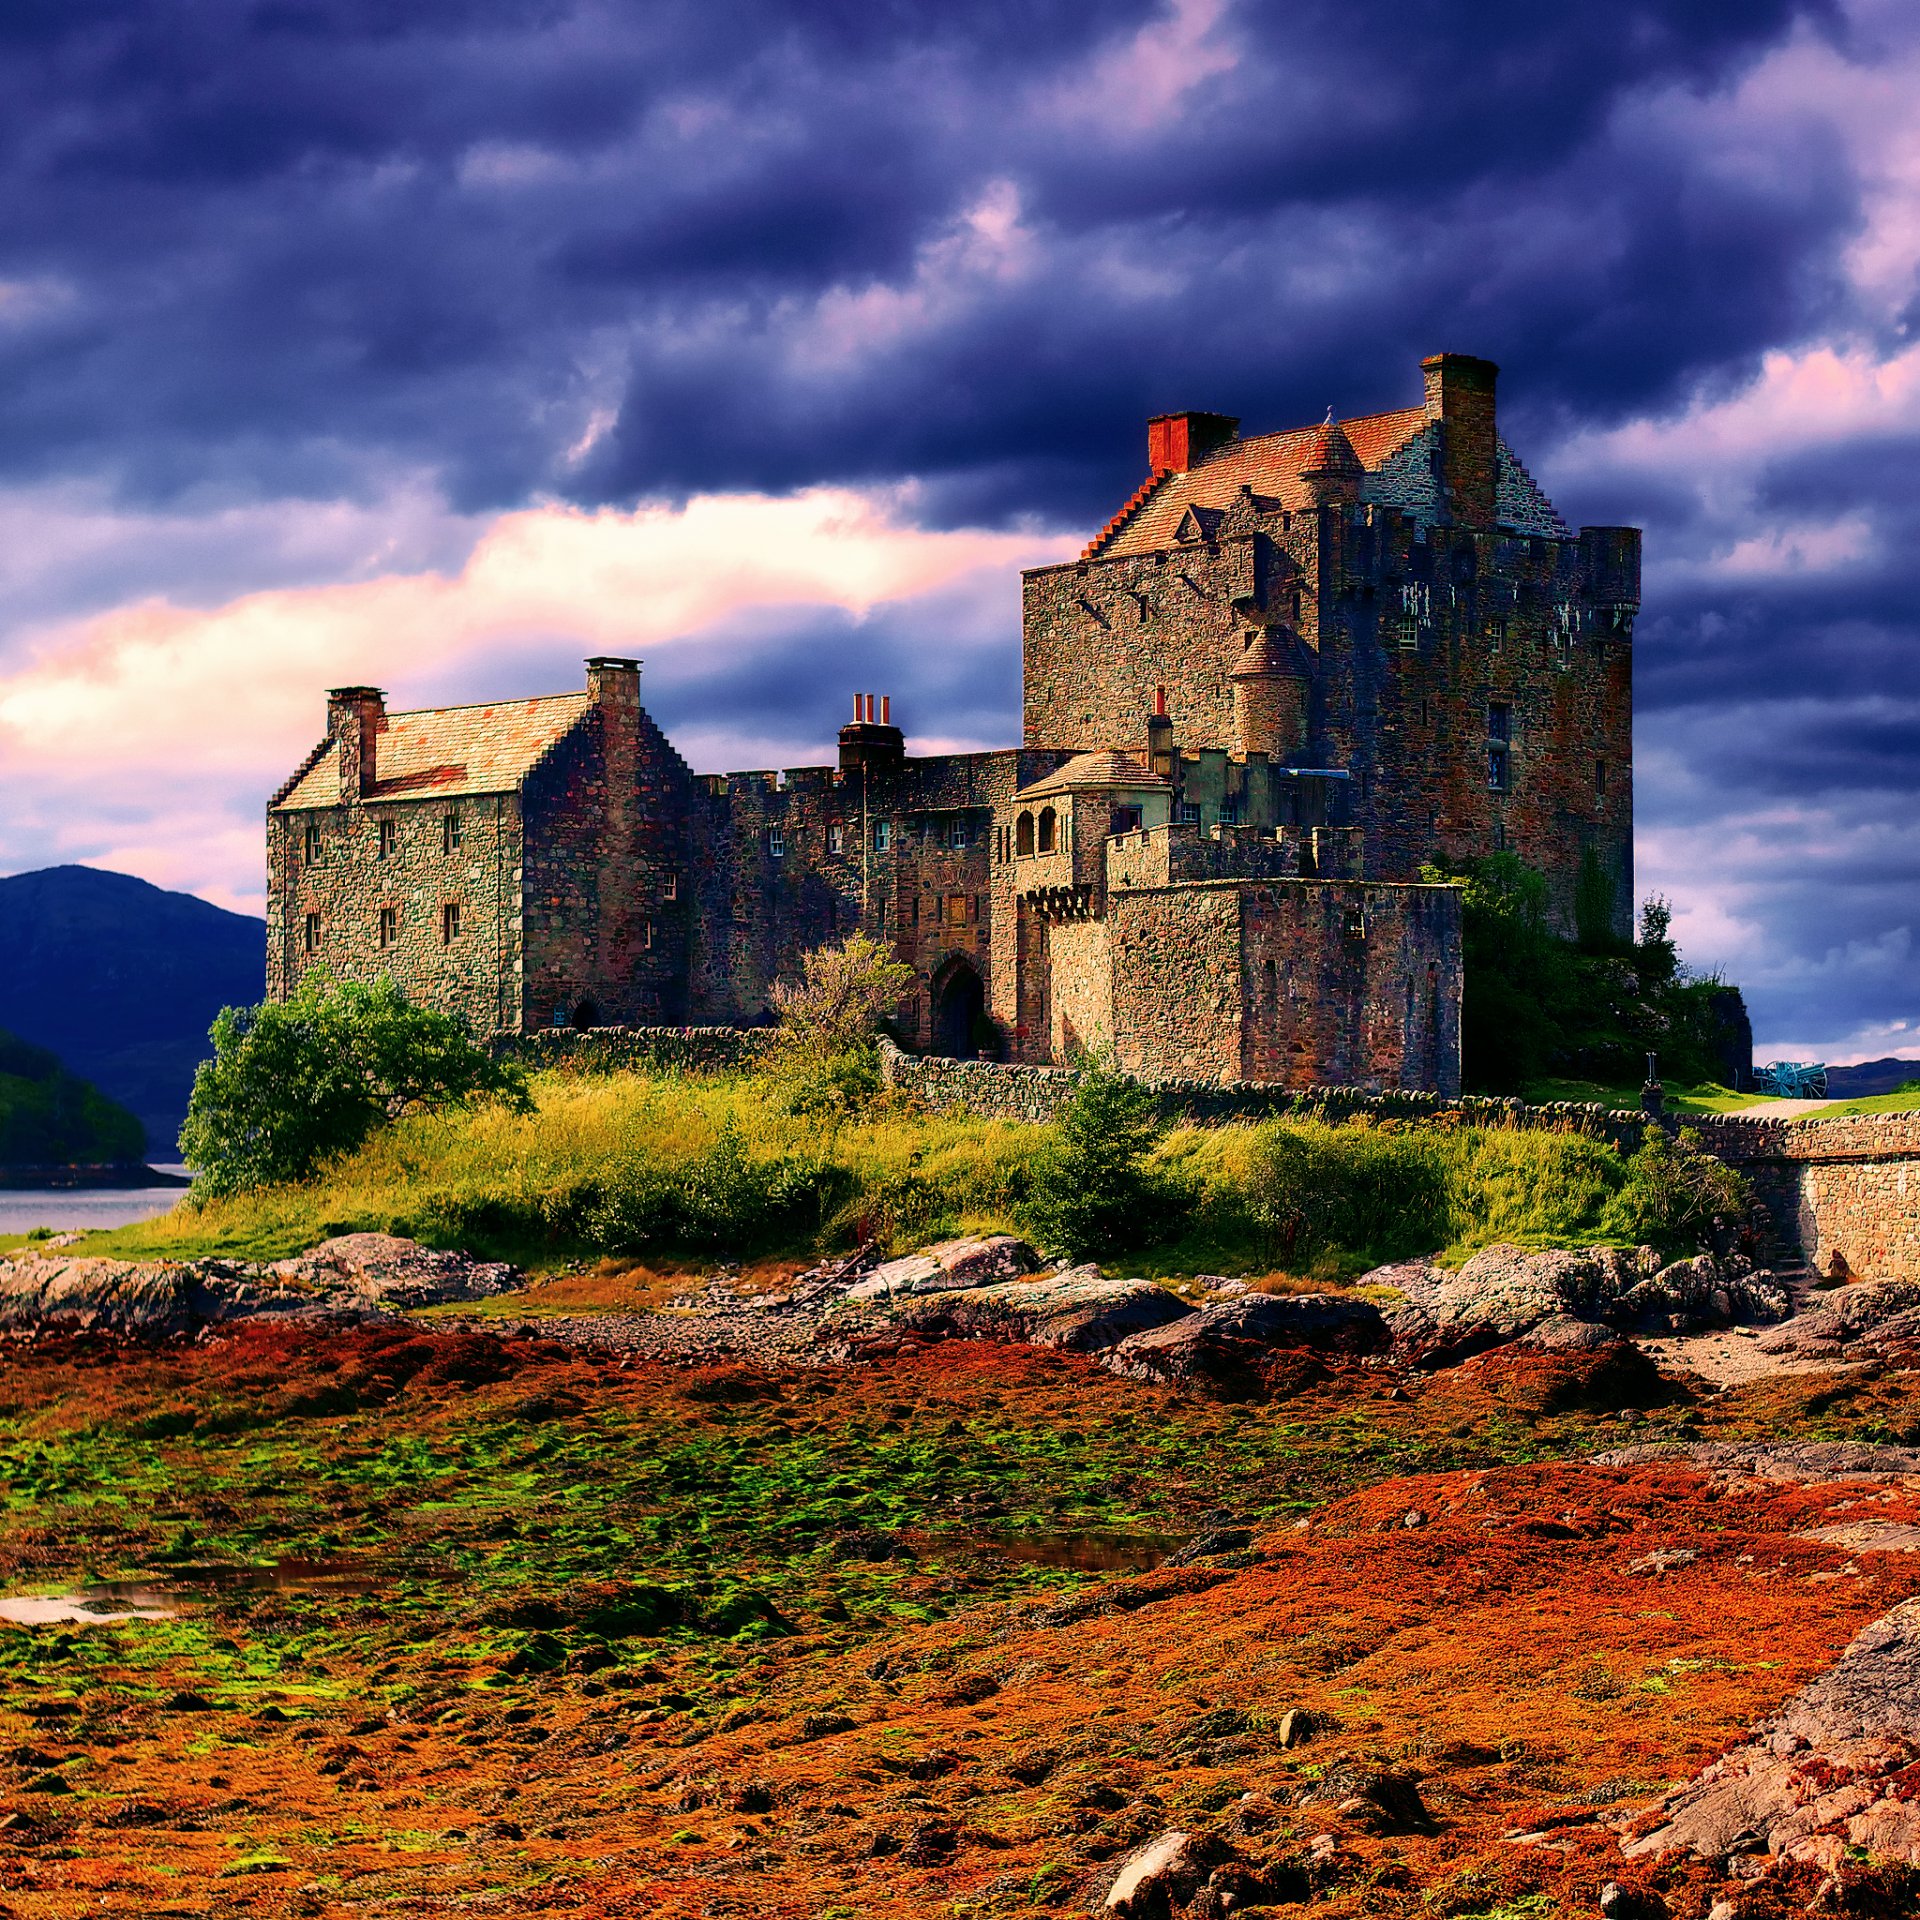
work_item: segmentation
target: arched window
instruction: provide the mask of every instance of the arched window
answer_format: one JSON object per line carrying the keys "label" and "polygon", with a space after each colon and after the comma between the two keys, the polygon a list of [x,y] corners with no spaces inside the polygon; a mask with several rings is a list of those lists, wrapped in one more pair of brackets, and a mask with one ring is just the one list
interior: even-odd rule
{"label": "arched window", "polygon": [[1056,851],[1058,817],[1053,807],[1045,807],[1038,817],[1038,851],[1044,855]]}
{"label": "arched window", "polygon": [[1023,812],[1019,817],[1016,830],[1016,856],[1031,856],[1035,851],[1034,820],[1031,813]]}

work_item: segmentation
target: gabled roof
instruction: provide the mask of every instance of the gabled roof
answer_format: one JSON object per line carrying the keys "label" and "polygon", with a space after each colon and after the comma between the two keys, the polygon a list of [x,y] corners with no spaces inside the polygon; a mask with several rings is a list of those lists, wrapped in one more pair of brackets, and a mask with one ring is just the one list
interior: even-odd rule
{"label": "gabled roof", "polygon": [[1190,509],[1224,514],[1245,488],[1287,510],[1303,510],[1312,503],[1303,475],[1333,466],[1363,475],[1377,469],[1432,424],[1423,405],[1370,416],[1229,441],[1186,472],[1165,473],[1144,499],[1090,550],[1088,558],[1161,551],[1177,545],[1178,530]]}
{"label": "gabled roof", "polygon": [[[432,796],[450,797],[517,790],[535,764],[586,712],[590,701],[585,691],[491,704],[388,714],[386,729],[377,736],[374,760],[377,781],[364,797],[371,800]],[[274,811],[334,806],[341,802],[338,743],[329,742],[287,793],[275,802]]]}
{"label": "gabled roof", "polygon": [[1107,749],[1078,754],[1046,777],[1019,791],[1016,799],[1101,790],[1152,790],[1170,787],[1170,782],[1125,752]]}

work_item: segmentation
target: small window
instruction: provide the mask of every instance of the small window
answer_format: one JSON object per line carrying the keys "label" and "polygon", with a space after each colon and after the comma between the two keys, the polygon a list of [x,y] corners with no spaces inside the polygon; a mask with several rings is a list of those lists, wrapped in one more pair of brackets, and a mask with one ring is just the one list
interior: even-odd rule
{"label": "small window", "polygon": [[842,855],[845,850],[845,830],[842,824],[837,822],[830,825],[828,831],[828,852],[833,855]]}
{"label": "small window", "polygon": [[563,1005],[553,1008],[551,1020],[551,1026],[556,1029],[561,1029],[568,1026],[570,1017],[568,1008]]}
{"label": "small window", "polygon": [[1222,803],[1220,816],[1222,825],[1237,826],[1243,823],[1243,796],[1236,794],[1227,796]]}
{"label": "small window", "polygon": [[1057,844],[1058,817],[1055,809],[1048,807],[1043,809],[1038,817],[1038,833],[1037,848],[1039,853],[1046,854],[1056,851]]}
{"label": "small window", "polygon": [[321,937],[321,925],[319,913],[307,913],[304,918],[304,943],[306,952],[310,954],[319,951]]}
{"label": "small window", "polygon": [[1503,702],[1489,703],[1488,712],[1488,736],[1490,740],[1505,743],[1512,740],[1511,704]]}
{"label": "small window", "polygon": [[461,910],[458,903],[449,902],[444,904],[441,910],[441,934],[443,945],[450,945],[458,940],[461,930]]}
{"label": "small window", "polygon": [[662,887],[662,898],[667,901],[676,901],[679,897],[679,877],[677,871],[669,871],[664,875]]}
{"label": "small window", "polygon": [[950,826],[948,839],[950,847],[956,850],[963,850],[971,846],[972,834],[970,824],[964,815],[955,817]]}
{"label": "small window", "polygon": [[1603,795],[1607,792],[1608,782],[1608,768],[1605,758],[1599,758],[1594,761],[1594,787],[1597,795]]}
{"label": "small window", "polygon": [[892,844],[892,822],[883,819],[874,824],[873,835],[873,843],[876,851],[888,851]]}
{"label": "small window", "polygon": [[1142,823],[1142,809],[1138,806],[1115,807],[1110,815],[1109,831],[1111,835],[1119,835],[1138,831]]}
{"label": "small window", "polygon": [[1201,820],[1201,809],[1198,803],[1183,801],[1177,804],[1175,811],[1176,824],[1198,826]]}
{"label": "small window", "polygon": [[398,909],[393,906],[382,906],[378,912],[378,946],[383,949],[391,947],[397,941],[398,921]]}
{"label": "small window", "polygon": [[1507,621],[1502,617],[1492,617],[1487,620],[1485,630],[1488,652],[1495,655],[1500,654],[1504,649],[1507,633]]}
{"label": "small window", "polygon": [[1488,786],[1491,791],[1504,793],[1511,790],[1511,770],[1509,749],[1505,745],[1491,744],[1488,750]]}
{"label": "small window", "polygon": [[304,825],[304,858],[307,865],[317,864],[320,858],[321,838],[319,823],[311,820]]}
{"label": "small window", "polygon": [[382,861],[393,857],[397,849],[397,822],[391,818],[382,818],[378,824],[378,856]]}
{"label": "small window", "polygon": [[786,850],[784,831],[779,828],[770,828],[767,835],[767,849],[770,857],[776,859],[783,858]]}
{"label": "small window", "polygon": [[443,817],[443,854],[450,855],[460,852],[462,845],[462,824],[461,815],[457,812],[450,812]]}
{"label": "small window", "polygon": [[1020,857],[1031,856],[1035,849],[1035,830],[1033,814],[1024,811],[1018,818],[1016,836],[1016,854]]}

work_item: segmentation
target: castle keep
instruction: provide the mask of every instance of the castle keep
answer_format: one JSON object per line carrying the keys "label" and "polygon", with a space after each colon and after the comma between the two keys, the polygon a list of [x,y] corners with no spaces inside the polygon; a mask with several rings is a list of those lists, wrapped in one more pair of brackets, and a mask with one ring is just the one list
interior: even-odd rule
{"label": "castle keep", "polygon": [[907,1042],[937,1053],[1049,1062],[1098,1046],[1144,1076],[1458,1090],[1461,970],[1458,890],[1422,881],[1422,867],[1506,849],[1545,873],[1555,922],[1631,931],[1631,641],[1641,570],[1636,528],[1568,528],[1498,433],[1491,363],[1445,354],[1424,361],[1421,405],[1249,438],[1225,415],[1181,413],[1148,424],[1149,476],[1076,561],[1024,576],[1024,744],[997,752],[910,758],[886,701],[858,694],[833,767],[696,776],[641,706],[638,662],[592,659],[583,693],[396,714],[373,687],[329,693],[326,735],[268,805],[269,993],[283,997],[314,964],[359,979],[390,972],[416,1000],[463,1015],[477,1032],[565,1025],[739,1023],[767,1018],[771,988],[809,949],[860,928],[891,944],[916,977],[897,1024]]}

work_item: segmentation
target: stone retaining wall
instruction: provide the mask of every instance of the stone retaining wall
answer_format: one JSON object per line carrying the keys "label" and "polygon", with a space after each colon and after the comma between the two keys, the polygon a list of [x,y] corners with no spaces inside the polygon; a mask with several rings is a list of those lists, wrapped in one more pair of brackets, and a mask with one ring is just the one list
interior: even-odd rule
{"label": "stone retaining wall", "polygon": [[1822,1271],[1837,1251],[1857,1277],[1869,1279],[1920,1279],[1920,1110],[1833,1118],[1813,1116],[1791,1119],[1727,1115],[1693,1121],[1710,1151],[1750,1175],[1784,1240],[1801,1248],[1810,1266]]}
{"label": "stone retaining wall", "polygon": [[493,1057],[510,1059],[533,1071],[555,1070],[594,1073],[644,1069],[695,1072],[730,1071],[750,1066],[763,1057],[774,1040],[772,1028],[672,1027],[661,1026],[542,1030],[528,1033],[495,1035],[489,1044]]}
{"label": "stone retaining wall", "polygon": [[[1318,1087],[1296,1091],[1256,1082],[1224,1084],[1193,1080],[1142,1080],[1154,1093],[1161,1118],[1203,1124],[1259,1120],[1295,1112],[1333,1119],[1366,1116],[1415,1120],[1454,1116],[1469,1124],[1586,1132],[1630,1150],[1639,1143],[1646,1125],[1643,1115],[1579,1103],[1527,1104],[1517,1099],[1471,1095],[1452,1098],[1414,1091],[1372,1092],[1354,1087]],[[931,1110],[1040,1123],[1054,1120],[1070,1099],[1080,1077],[1074,1069],[911,1056],[882,1039],[882,1075],[889,1087],[918,1099]]]}

